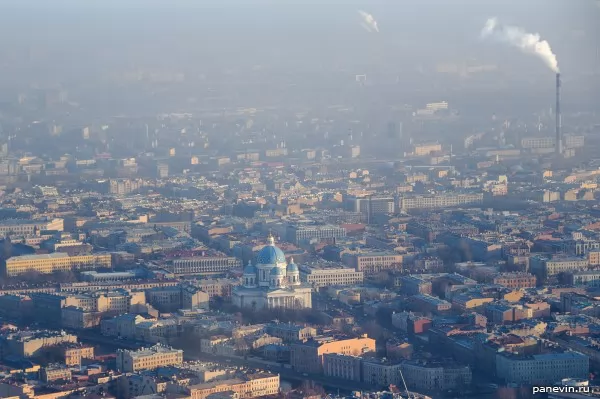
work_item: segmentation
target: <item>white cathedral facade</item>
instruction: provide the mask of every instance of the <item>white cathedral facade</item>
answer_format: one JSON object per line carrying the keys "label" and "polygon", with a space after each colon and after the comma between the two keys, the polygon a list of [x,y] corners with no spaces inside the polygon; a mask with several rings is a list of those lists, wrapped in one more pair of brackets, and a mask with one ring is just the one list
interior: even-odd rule
{"label": "white cathedral facade", "polygon": [[252,308],[256,309],[269,308],[284,308],[293,309],[312,308],[312,286],[301,282],[298,268],[291,259],[288,265],[283,251],[275,245],[274,237],[269,236],[267,245],[261,249],[256,258],[256,265],[248,264],[243,271],[242,285],[235,287],[232,292],[232,298],[233,304],[241,308]]}

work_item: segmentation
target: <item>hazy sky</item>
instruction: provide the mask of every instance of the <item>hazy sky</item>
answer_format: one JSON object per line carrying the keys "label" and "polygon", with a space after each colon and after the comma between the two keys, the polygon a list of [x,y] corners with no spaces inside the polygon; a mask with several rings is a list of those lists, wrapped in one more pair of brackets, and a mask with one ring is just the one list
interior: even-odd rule
{"label": "hazy sky", "polygon": [[[540,62],[505,46],[480,42],[479,33],[487,18],[497,16],[505,23],[521,26],[532,32],[537,32],[552,45],[564,73],[590,69],[595,61],[600,39],[600,9],[593,0],[240,0],[1,0],[0,5],[0,45],[9,53],[0,56],[0,61],[17,51],[42,52],[72,69],[74,62],[92,62],[134,64],[141,61],[163,65],[216,65],[296,63],[305,66],[321,64],[332,66],[360,64],[370,59],[374,64],[409,64],[451,62],[474,60],[479,63],[515,64],[525,69],[543,68]],[[357,13],[360,8],[371,13],[379,23],[380,34],[370,34],[360,28]]]}

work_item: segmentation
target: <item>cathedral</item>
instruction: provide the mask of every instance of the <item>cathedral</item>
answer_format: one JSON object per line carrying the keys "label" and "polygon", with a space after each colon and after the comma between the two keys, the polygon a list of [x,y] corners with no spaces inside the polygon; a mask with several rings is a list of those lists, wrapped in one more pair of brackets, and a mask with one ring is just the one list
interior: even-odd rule
{"label": "cathedral", "polygon": [[248,264],[243,271],[242,285],[235,287],[232,292],[232,298],[233,304],[239,307],[249,307],[257,309],[266,308],[284,308],[293,309],[312,308],[312,288],[309,284],[301,283],[298,267],[293,262],[291,258],[289,265],[282,250],[275,245],[274,237],[270,235],[266,246],[261,249],[256,258],[256,265]]}

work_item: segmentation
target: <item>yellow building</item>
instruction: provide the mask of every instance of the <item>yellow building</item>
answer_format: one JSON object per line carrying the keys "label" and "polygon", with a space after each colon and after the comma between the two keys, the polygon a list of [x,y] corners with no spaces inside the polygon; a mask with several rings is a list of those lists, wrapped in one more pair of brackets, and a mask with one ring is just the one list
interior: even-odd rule
{"label": "yellow building", "polygon": [[362,337],[342,340],[311,340],[304,343],[296,343],[291,345],[291,364],[293,369],[300,372],[315,373],[323,373],[324,355],[328,353],[358,356],[365,353],[375,351],[375,340],[363,335]]}
{"label": "yellow building", "polygon": [[70,366],[76,366],[81,365],[83,359],[94,359],[94,347],[92,346],[77,344],[72,344],[70,345],[66,345],[61,349],[64,360],[65,365]]}
{"label": "yellow building", "polygon": [[442,148],[441,144],[437,143],[427,143],[429,144],[424,144],[416,145],[414,148],[414,154],[418,156],[430,155],[430,154],[435,152],[439,152],[443,149]]}
{"label": "yellow building", "polygon": [[588,261],[590,266],[596,266],[600,265],[600,251],[596,250],[592,250],[594,251],[589,251],[587,255],[588,255]]}
{"label": "yellow building", "polygon": [[120,350],[117,353],[117,370],[124,372],[135,372],[143,370],[152,370],[159,367],[174,366],[180,366],[183,362],[183,351],[181,350],[159,345],[148,348],[144,348],[138,351]]}
{"label": "yellow building", "polygon": [[49,274],[60,271],[65,272],[76,270],[85,270],[94,269],[100,267],[111,267],[111,255],[107,253],[74,256],[70,256],[66,253],[61,253],[57,252],[48,254],[15,256],[6,260],[6,275],[10,277],[23,274],[29,271],[33,271],[44,274]]}
{"label": "yellow building", "polygon": [[464,295],[458,295],[452,299],[452,304],[454,307],[464,311],[464,310],[473,309],[481,307],[487,303],[493,302],[495,298],[489,297],[483,297]]}
{"label": "yellow building", "polygon": [[269,396],[278,394],[280,387],[280,380],[279,375],[268,373],[258,373],[246,375],[242,378],[238,378],[226,380],[220,380],[189,386],[184,393],[188,395],[192,399],[205,399],[212,395],[223,392],[232,392],[237,395],[241,399],[245,399]]}

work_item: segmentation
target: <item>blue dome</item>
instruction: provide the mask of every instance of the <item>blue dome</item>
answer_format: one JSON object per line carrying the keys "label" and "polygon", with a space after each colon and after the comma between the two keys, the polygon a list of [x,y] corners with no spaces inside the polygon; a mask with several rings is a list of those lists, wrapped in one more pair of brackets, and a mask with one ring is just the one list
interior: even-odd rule
{"label": "blue dome", "polygon": [[281,268],[277,267],[275,267],[271,269],[270,274],[272,276],[283,276],[285,275],[285,271]]}
{"label": "blue dome", "polygon": [[286,261],[285,256],[282,250],[276,246],[271,244],[262,248],[259,252],[257,256],[256,264],[263,264],[267,265],[272,264],[285,263]]}
{"label": "blue dome", "polygon": [[251,263],[247,263],[249,264],[244,268],[243,274],[246,275],[252,275],[256,276],[258,271],[257,270],[255,266],[254,267]]}
{"label": "blue dome", "polygon": [[299,270],[296,264],[292,263],[289,263],[287,266],[287,273],[294,273],[299,272]]}

